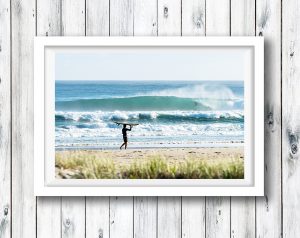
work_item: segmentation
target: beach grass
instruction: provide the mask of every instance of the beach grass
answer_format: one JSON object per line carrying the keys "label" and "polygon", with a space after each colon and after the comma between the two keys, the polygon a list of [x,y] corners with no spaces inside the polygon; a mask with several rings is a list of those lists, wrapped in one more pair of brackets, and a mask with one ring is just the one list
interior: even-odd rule
{"label": "beach grass", "polygon": [[94,154],[83,151],[78,152],[56,153],[56,168],[57,174],[60,178],[83,179],[240,179],[244,178],[244,161],[239,157],[224,158],[221,160],[201,159],[185,157],[185,159],[172,164],[165,156],[159,155],[148,155],[142,159],[136,158],[129,164],[122,164],[114,162],[110,154],[103,154],[99,157]]}

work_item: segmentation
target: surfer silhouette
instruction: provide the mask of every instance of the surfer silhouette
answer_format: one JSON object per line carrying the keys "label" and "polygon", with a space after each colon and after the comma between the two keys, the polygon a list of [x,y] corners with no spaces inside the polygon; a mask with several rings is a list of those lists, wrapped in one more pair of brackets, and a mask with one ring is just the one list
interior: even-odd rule
{"label": "surfer silhouette", "polygon": [[123,139],[124,142],[120,147],[121,150],[122,148],[125,144],[125,149],[127,149],[128,138],[127,137],[127,131],[131,131],[132,127],[132,125],[130,125],[130,129],[129,130],[126,126],[128,125],[124,124],[122,129]]}

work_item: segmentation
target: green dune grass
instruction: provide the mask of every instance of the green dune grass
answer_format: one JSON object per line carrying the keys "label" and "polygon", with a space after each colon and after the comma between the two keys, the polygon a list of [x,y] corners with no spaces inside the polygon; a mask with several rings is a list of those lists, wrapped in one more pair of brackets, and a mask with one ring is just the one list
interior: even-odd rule
{"label": "green dune grass", "polygon": [[64,171],[72,171],[68,177],[68,178],[81,179],[240,179],[244,178],[244,161],[240,158],[225,158],[221,161],[203,160],[204,159],[198,160],[194,158],[186,158],[176,163],[171,163],[165,158],[159,155],[146,157],[141,160],[135,159],[133,163],[120,165],[116,163],[110,158],[100,158],[87,153],[78,153],[66,158],[63,154],[56,154],[56,168],[58,172],[58,176],[65,179]]}

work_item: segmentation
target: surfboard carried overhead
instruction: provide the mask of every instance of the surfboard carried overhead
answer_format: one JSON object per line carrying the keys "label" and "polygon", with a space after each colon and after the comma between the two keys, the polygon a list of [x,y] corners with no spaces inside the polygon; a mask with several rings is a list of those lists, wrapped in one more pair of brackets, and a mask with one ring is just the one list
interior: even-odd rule
{"label": "surfboard carried overhead", "polygon": [[116,123],[118,125],[122,125],[135,126],[140,125],[136,123],[126,122],[122,121],[124,122],[114,121],[114,123]]}

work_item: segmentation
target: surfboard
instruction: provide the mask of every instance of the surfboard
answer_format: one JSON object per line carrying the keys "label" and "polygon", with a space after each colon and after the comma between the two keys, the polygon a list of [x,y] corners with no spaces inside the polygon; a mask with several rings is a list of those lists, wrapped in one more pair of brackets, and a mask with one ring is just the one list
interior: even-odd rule
{"label": "surfboard", "polygon": [[122,125],[135,126],[140,125],[136,123],[124,122],[114,121],[114,123],[116,123],[118,125]]}

